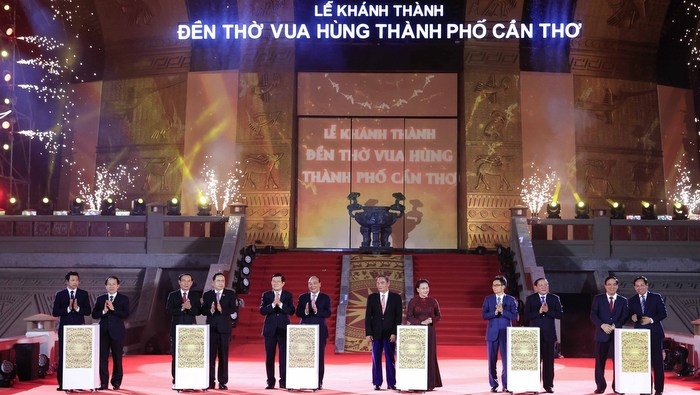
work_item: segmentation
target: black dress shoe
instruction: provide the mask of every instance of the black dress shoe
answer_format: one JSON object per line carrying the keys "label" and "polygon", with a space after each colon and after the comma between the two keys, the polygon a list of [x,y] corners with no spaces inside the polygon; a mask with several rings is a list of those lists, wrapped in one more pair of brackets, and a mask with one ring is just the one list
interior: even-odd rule
{"label": "black dress shoe", "polygon": [[654,395],[663,395],[663,392],[660,391],[656,391]]}
{"label": "black dress shoe", "polygon": [[224,384],[219,384],[219,389],[222,390],[226,390],[229,388]]}
{"label": "black dress shoe", "polygon": [[388,386],[387,389],[395,390],[398,389],[394,386]]}
{"label": "black dress shoe", "polygon": [[113,385],[113,390],[119,390],[120,388],[120,386],[118,385],[114,386]]}
{"label": "black dress shoe", "polygon": [[375,391],[379,391],[380,390],[380,386],[379,385],[375,385],[374,388]]}
{"label": "black dress shoe", "polygon": [[56,391],[62,391],[64,390],[60,387],[58,387],[57,386]]}
{"label": "black dress shoe", "polygon": [[264,388],[267,390],[276,388],[273,386],[275,385],[270,384],[269,384]]}
{"label": "black dress shoe", "polygon": [[106,385],[101,385],[101,386],[96,389],[99,390],[107,390],[108,388],[108,386]]}
{"label": "black dress shoe", "polygon": [[491,392],[494,393],[498,392],[497,389],[497,387],[491,387]]}
{"label": "black dress shoe", "polygon": [[504,387],[502,390],[502,392],[507,393],[511,393],[508,389]]}
{"label": "black dress shoe", "polygon": [[545,388],[545,392],[549,393],[553,393],[554,392],[552,388]]}
{"label": "black dress shoe", "polygon": [[593,392],[596,394],[603,394],[605,390],[603,389],[597,389]]}

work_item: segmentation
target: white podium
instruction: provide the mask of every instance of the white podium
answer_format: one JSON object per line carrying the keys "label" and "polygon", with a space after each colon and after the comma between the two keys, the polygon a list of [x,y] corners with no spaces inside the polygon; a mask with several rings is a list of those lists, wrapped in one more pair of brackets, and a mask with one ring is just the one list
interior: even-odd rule
{"label": "white podium", "polygon": [[209,385],[209,325],[177,325],[176,330],[175,353],[175,381],[173,389],[180,390],[207,389]]}
{"label": "white podium", "polygon": [[289,390],[316,390],[319,386],[318,380],[319,362],[319,325],[287,325],[287,347],[286,370],[286,388]]}
{"label": "white podium", "polygon": [[95,325],[69,325],[63,326],[63,350],[62,361],[63,377],[62,388],[65,390],[94,390],[100,386],[99,371],[99,352],[100,344],[99,327],[96,323]]}
{"label": "white podium", "polygon": [[615,328],[614,333],[615,366],[614,368],[616,391],[623,393],[651,393],[652,386],[651,379],[651,370],[650,331],[645,329],[629,329]]}
{"label": "white podium", "polygon": [[540,390],[540,332],[539,328],[533,327],[507,327],[507,360],[506,369],[508,381],[508,388],[512,393],[525,392],[533,392],[538,393]]}
{"label": "white podium", "polygon": [[413,391],[423,391],[427,390],[428,367],[428,327],[420,325],[398,325],[397,330],[396,359],[396,386],[398,390]]}

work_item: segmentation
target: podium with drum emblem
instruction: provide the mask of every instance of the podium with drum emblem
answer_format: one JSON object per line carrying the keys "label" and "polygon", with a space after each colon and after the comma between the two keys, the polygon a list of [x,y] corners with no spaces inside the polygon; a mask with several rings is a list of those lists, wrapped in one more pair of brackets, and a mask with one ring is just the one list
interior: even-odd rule
{"label": "podium with drum emblem", "polygon": [[99,371],[99,350],[100,346],[99,325],[67,325],[63,326],[63,343],[62,368],[63,370],[62,389],[67,391],[74,390],[88,390],[92,391],[100,386]]}
{"label": "podium with drum emblem", "polygon": [[615,390],[619,393],[651,393],[652,385],[651,380],[650,331],[645,329],[629,329],[615,328],[614,333],[614,348],[615,362],[614,366],[615,382]]}
{"label": "podium with drum emblem", "polygon": [[286,388],[289,390],[316,390],[319,386],[318,378],[319,364],[319,325],[287,325],[287,348],[286,371]]}
{"label": "podium with drum emblem", "polygon": [[538,393],[540,389],[540,329],[535,327],[507,327],[507,362],[506,369],[508,380],[508,388],[511,393],[526,392],[533,392]]}
{"label": "podium with drum emblem", "polygon": [[206,390],[209,386],[209,325],[176,325],[175,358],[175,381],[173,389],[178,390],[190,390],[199,389]]}
{"label": "podium with drum emblem", "polygon": [[398,390],[413,391],[423,391],[427,390],[428,367],[428,327],[420,325],[398,325],[397,330],[396,359],[396,386]]}

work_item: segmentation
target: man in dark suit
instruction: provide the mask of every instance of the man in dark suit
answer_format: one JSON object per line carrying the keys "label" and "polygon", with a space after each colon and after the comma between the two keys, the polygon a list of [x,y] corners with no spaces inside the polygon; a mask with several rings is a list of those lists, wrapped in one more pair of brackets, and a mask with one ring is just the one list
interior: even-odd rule
{"label": "man in dark suit", "polygon": [[663,344],[665,334],[662,322],[667,316],[666,306],[660,294],[648,291],[648,279],[643,276],[639,276],[634,281],[634,288],[637,294],[629,299],[629,310],[635,329],[646,329],[650,331],[650,344],[651,362],[653,373],[653,380],[655,395],[662,395],[664,387]]}
{"label": "man in dark suit", "polygon": [[508,392],[507,385],[507,370],[506,372],[507,360],[506,345],[507,335],[506,328],[512,326],[512,321],[516,319],[517,315],[517,303],[515,298],[505,293],[507,282],[506,278],[502,276],[495,276],[492,282],[493,295],[490,295],[485,298],[482,306],[482,318],[488,322],[486,333],[489,376],[489,383],[491,388],[491,392],[497,392],[498,383],[497,368],[497,362],[499,350],[500,349],[502,363],[502,370],[501,379],[503,392]]}
{"label": "man in dark suit", "polygon": [[[206,316],[206,322],[209,326],[210,337],[209,370],[209,389],[215,389],[215,378],[218,378],[219,388],[223,390],[227,389],[228,377],[228,365],[229,347],[232,330],[232,324],[231,315],[237,312],[238,304],[237,295],[233,290],[225,289],[226,281],[225,277],[223,273],[216,273],[212,278],[212,289],[204,293],[202,307],[202,314]],[[218,375],[215,375],[215,364],[218,355]]]}
{"label": "man in dark suit", "polygon": [[179,289],[171,292],[168,296],[166,302],[166,313],[171,316],[170,336],[171,340],[171,352],[172,356],[171,369],[173,385],[175,382],[175,367],[176,345],[176,325],[191,325],[196,324],[196,316],[201,314],[201,305],[199,293],[191,290],[193,283],[192,276],[188,273],[183,273],[178,276]]}
{"label": "man in dark suit", "polygon": [[265,359],[267,379],[267,384],[266,389],[274,389],[276,380],[275,377],[275,364],[276,350],[279,349],[279,372],[280,376],[279,383],[280,388],[286,388],[286,331],[287,327],[290,323],[290,316],[294,314],[293,296],[290,292],[283,290],[285,283],[285,279],[283,275],[279,273],[272,274],[271,282],[272,290],[267,291],[262,294],[259,310],[261,315],[265,316],[262,334],[264,337],[266,358]]}
{"label": "man in dark suit", "polygon": [[91,315],[91,307],[88,292],[78,288],[80,281],[79,273],[72,271],[65,274],[66,289],[57,292],[55,296],[52,311],[52,315],[59,318],[58,327],[57,327],[59,343],[58,351],[57,376],[58,386],[57,390],[62,390],[63,344],[63,325],[81,325],[85,324],[85,316]]}
{"label": "man in dark suit", "polygon": [[99,319],[100,333],[99,373],[101,385],[100,389],[104,390],[108,389],[109,377],[109,356],[111,351],[113,363],[113,371],[111,383],[115,391],[120,388],[123,377],[123,368],[122,361],[124,340],[126,332],[124,321],[129,315],[129,298],[125,295],[118,292],[120,281],[116,276],[110,276],[105,281],[107,294],[101,295],[97,298],[92,314],[93,319]]}
{"label": "man in dark suit", "polygon": [[366,341],[372,344],[372,380],[375,390],[379,390],[383,382],[382,367],[382,354],[384,354],[386,366],[387,385],[389,389],[396,389],[395,364],[395,351],[397,331],[397,326],[402,323],[402,302],[400,294],[389,291],[390,285],[388,276],[380,275],[375,279],[378,292],[368,295],[365,318]]}
{"label": "man in dark suit", "polygon": [[[615,328],[622,328],[629,316],[628,302],[626,298],[617,294],[619,282],[615,276],[608,276],[605,280],[605,292],[595,296],[592,303],[590,314],[590,319],[596,325],[595,338],[595,377],[596,389],[593,393],[600,394],[604,393],[607,386],[605,375],[605,366],[609,355],[613,362],[614,368],[614,338],[613,333]],[[615,379],[613,374],[613,379],[612,388],[615,389]]]}
{"label": "man in dark suit", "polygon": [[297,305],[296,315],[301,318],[301,324],[319,325],[319,342],[318,353],[319,357],[318,384],[318,389],[322,389],[322,385],[324,376],[324,358],[325,348],[329,334],[325,320],[331,316],[331,301],[329,296],[321,292],[321,283],[319,278],[315,276],[311,276],[308,281],[309,293],[304,293],[300,295]]}
{"label": "man in dark suit", "polygon": [[555,319],[562,319],[563,311],[560,299],[557,295],[549,293],[549,286],[548,281],[544,278],[539,278],[533,283],[537,292],[530,295],[526,298],[524,313],[530,327],[538,327],[540,330],[540,358],[542,370],[542,381],[545,392],[553,394],[554,364],[555,344],[557,340],[557,335],[555,325]]}

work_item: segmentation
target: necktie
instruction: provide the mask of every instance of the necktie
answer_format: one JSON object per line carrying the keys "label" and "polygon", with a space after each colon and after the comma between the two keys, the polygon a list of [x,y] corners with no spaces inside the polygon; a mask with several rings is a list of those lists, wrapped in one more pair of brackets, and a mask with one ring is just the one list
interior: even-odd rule
{"label": "necktie", "polygon": [[540,298],[541,300],[541,304],[544,304],[545,302],[545,296],[543,295],[542,294]]}
{"label": "necktie", "polygon": [[609,308],[611,313],[612,313],[614,305],[613,301],[613,297],[611,295],[609,298]]}
{"label": "necktie", "polygon": [[382,313],[386,312],[385,311],[386,306],[385,295],[383,294],[381,294],[381,301]]}
{"label": "necktie", "polygon": [[645,296],[641,296],[641,306],[642,314],[646,313],[645,312]]}
{"label": "necktie", "polygon": [[70,292],[70,299],[75,299],[74,291],[72,289]]}
{"label": "necktie", "polygon": [[221,297],[221,293],[220,292],[216,292],[216,297],[217,303],[219,302]]}
{"label": "necktie", "polygon": [[501,304],[501,296],[497,296],[497,304]]}
{"label": "necktie", "polygon": [[113,302],[114,298],[114,296],[110,295],[109,297],[109,301],[112,302]]}
{"label": "necktie", "polygon": [[315,304],[316,299],[316,295],[315,294],[311,294],[311,300],[312,304]]}
{"label": "necktie", "polygon": [[183,303],[187,301],[187,292],[183,292],[183,294],[182,299]]}

